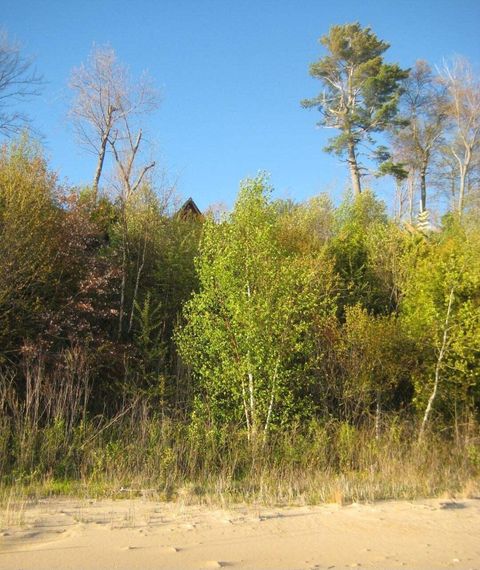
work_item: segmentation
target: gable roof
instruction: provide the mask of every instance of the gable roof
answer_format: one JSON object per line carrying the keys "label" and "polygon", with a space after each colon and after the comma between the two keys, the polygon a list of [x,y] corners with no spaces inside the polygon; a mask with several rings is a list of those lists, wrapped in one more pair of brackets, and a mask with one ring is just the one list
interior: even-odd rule
{"label": "gable roof", "polygon": [[196,216],[200,217],[203,214],[194,201],[190,196],[179,209],[176,214],[181,217]]}

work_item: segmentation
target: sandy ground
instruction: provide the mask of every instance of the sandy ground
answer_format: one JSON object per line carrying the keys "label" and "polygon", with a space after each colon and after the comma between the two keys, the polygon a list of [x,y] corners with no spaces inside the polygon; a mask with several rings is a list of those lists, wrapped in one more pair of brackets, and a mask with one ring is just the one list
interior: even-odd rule
{"label": "sandy ground", "polygon": [[42,501],[25,509],[21,516],[21,525],[0,529],[0,569],[66,570],[113,569],[189,569],[226,568],[284,569],[401,568],[420,569],[451,568],[480,570],[480,500],[428,500],[416,502],[391,502],[364,505],[275,508],[238,507],[222,510],[141,500],[105,501],[55,500]]}

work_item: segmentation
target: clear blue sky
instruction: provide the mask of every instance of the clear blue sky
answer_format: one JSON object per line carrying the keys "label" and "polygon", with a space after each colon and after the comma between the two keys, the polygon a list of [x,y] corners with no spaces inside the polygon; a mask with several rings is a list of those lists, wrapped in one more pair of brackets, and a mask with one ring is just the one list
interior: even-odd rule
{"label": "clear blue sky", "polygon": [[[86,60],[93,44],[110,44],[135,76],[146,68],[162,92],[162,105],[149,121],[148,130],[156,145],[158,162],[178,181],[178,190],[184,197],[192,195],[202,209],[214,201],[232,204],[241,179],[263,170],[271,173],[271,180],[279,195],[300,200],[326,190],[337,199],[345,189],[348,179],[345,165],[322,151],[328,134],[315,128],[318,112],[302,109],[298,101],[317,94],[320,85],[308,76],[308,65],[323,53],[317,41],[333,25],[355,21],[371,26],[377,35],[392,45],[385,58],[407,68],[417,59],[425,59],[434,65],[455,54],[466,55],[477,67],[480,62],[480,0],[172,0],[2,0],[0,25],[23,44],[25,54],[35,55],[37,67],[47,81],[43,96],[28,107],[36,126],[45,135],[45,144],[52,167],[72,184],[89,183],[93,177],[94,160],[77,146],[66,120],[68,91],[67,84],[71,69]],[[389,183],[385,180],[383,192],[388,192]]]}

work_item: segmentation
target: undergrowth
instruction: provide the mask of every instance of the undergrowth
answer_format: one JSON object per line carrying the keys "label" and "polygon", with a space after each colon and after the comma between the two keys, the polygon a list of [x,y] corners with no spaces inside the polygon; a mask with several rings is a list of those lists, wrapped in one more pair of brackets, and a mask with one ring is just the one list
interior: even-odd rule
{"label": "undergrowth", "polygon": [[471,427],[456,439],[432,433],[419,445],[411,423],[386,422],[380,437],[376,438],[373,426],[356,427],[339,422],[316,422],[273,432],[268,442],[259,441],[256,445],[248,442],[245,431],[236,425],[218,429],[170,420],[149,413],[144,406],[136,405],[115,421],[85,418],[68,432],[61,421],[55,421],[30,433],[3,432],[1,445],[10,452],[2,455],[0,501],[4,507],[30,499],[61,495],[102,498],[130,498],[139,496],[159,500],[221,505],[243,502],[272,505],[313,504],[329,502],[341,503],[446,496],[474,496],[480,492],[480,451],[478,429]]}

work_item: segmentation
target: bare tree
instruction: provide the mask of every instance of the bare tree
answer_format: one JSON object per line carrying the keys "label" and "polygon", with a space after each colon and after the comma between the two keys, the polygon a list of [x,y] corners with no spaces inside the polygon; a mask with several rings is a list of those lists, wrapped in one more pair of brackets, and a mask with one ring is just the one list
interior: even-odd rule
{"label": "bare tree", "polygon": [[[118,115],[118,120],[110,127],[107,139],[109,147],[113,154],[116,166],[116,180],[115,185],[118,192],[121,209],[122,249],[122,272],[118,332],[119,338],[123,330],[123,323],[126,311],[125,304],[127,278],[129,270],[128,263],[130,245],[128,228],[129,206],[132,199],[146,181],[146,176],[155,166],[155,160],[145,160],[142,153],[145,140],[142,128],[138,124],[138,115],[154,109],[158,100],[157,95],[149,83],[144,81],[137,86],[138,90],[129,89],[125,93],[131,93],[132,97],[125,96],[124,100],[119,102],[119,110],[126,109]],[[130,333],[133,323],[133,315],[138,292],[141,275],[144,267],[147,242],[147,235],[143,235],[144,246],[138,256],[134,290],[131,306],[128,330]]]}
{"label": "bare tree", "polygon": [[451,65],[445,64],[442,73],[442,80],[448,91],[449,99],[447,110],[455,129],[455,136],[450,146],[450,150],[458,165],[459,184],[457,209],[461,216],[464,208],[468,179],[474,160],[474,153],[479,149],[480,143],[480,82],[474,75],[471,64],[465,59],[457,58]]}
{"label": "bare tree", "polygon": [[402,81],[403,92],[402,99],[402,114],[406,124],[395,133],[394,145],[401,158],[402,162],[410,173],[417,174],[420,184],[420,211],[425,212],[427,208],[427,175],[430,165],[440,146],[445,133],[446,125],[446,101],[444,88],[433,74],[428,63],[420,60],[410,72],[409,77]]}
{"label": "bare tree", "polygon": [[[74,69],[69,84],[75,95],[70,114],[79,142],[97,157],[97,161],[93,181],[94,200],[96,200],[107,151],[118,143],[120,135],[125,139],[131,136],[131,123],[134,117],[150,112],[157,107],[158,97],[145,73],[138,80],[132,81],[126,67],[118,62],[114,49],[108,47],[94,47],[86,64]],[[131,149],[136,156],[135,142],[131,142]],[[137,150],[142,136],[140,131]]]}
{"label": "bare tree", "polygon": [[14,107],[16,104],[27,101],[32,97],[40,94],[40,88],[43,82],[41,77],[33,67],[32,60],[21,55],[21,47],[19,43],[10,40],[6,31],[0,29],[0,133],[8,136],[16,134],[29,125],[29,119],[27,115]]}
{"label": "bare tree", "polygon": [[[125,297],[128,267],[129,240],[128,235],[128,223],[129,203],[144,181],[147,173],[155,167],[155,161],[148,161],[140,165],[137,164],[141,156],[141,146],[143,135],[141,127],[134,135],[126,115],[123,119],[120,128],[112,131],[108,141],[113,153],[117,167],[117,179],[119,183],[117,187],[119,195],[121,208],[122,248],[122,271],[120,308],[119,312],[118,335],[121,336],[123,328],[123,322],[125,314]],[[130,332],[133,322],[133,313],[141,275],[144,267],[147,239],[145,234],[141,257],[137,262],[137,272],[130,316],[129,327]]]}
{"label": "bare tree", "polygon": [[[75,94],[70,116],[80,143],[97,157],[97,161],[93,181],[93,200],[97,200],[99,184],[104,168],[107,152],[112,152],[115,167],[113,184],[118,193],[121,215],[121,236],[122,270],[118,332],[118,336],[122,334],[126,310],[125,306],[130,252],[128,225],[129,207],[132,198],[145,181],[147,173],[155,166],[155,162],[142,160],[145,139],[139,118],[151,112],[158,106],[158,95],[145,72],[139,79],[132,80],[126,67],[118,61],[114,50],[110,47],[94,47],[86,64],[74,69],[71,76],[70,85]],[[145,259],[145,246],[137,262],[137,272],[135,280],[134,304]],[[129,326],[130,330],[133,317],[132,309]]]}

